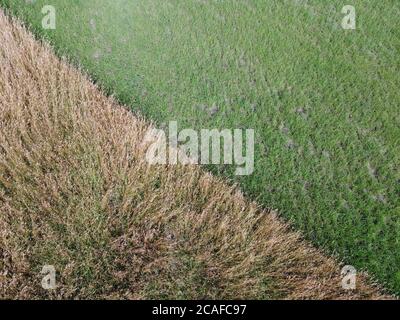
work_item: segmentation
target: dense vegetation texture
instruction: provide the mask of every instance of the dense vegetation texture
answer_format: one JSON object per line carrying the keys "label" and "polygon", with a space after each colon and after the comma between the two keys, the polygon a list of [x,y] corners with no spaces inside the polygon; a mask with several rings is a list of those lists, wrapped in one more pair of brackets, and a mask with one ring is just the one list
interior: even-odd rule
{"label": "dense vegetation texture", "polygon": [[[256,132],[256,161],[254,174],[246,177],[233,177],[231,167],[214,167],[209,169],[239,183],[244,192],[264,206],[275,208],[311,241],[359,269],[366,269],[390,289],[400,293],[400,124],[400,57],[400,31],[399,27],[400,5],[398,0],[349,1],[339,0],[229,0],[221,1],[169,0],[119,0],[51,1],[57,11],[57,29],[45,31],[41,27],[43,0],[31,1],[1,0],[1,4],[31,24],[36,34],[47,38],[61,55],[66,55],[85,68],[107,93],[115,95],[119,100],[161,125],[171,120],[178,120],[181,128],[254,128]],[[343,30],[341,26],[343,5],[355,5],[357,16],[357,30]]]}
{"label": "dense vegetation texture", "polygon": [[[64,299],[68,298],[147,299],[158,298],[195,299],[214,298],[297,299],[304,298],[325,299],[384,298],[375,287],[368,285],[364,275],[359,276],[356,291],[342,290],[339,264],[311,247],[279,220],[273,210],[259,210],[256,204],[247,200],[240,191],[194,166],[156,166],[148,164],[144,155],[150,142],[145,137],[151,125],[105,96],[80,72],[55,56],[49,47],[38,42],[16,21],[8,18],[0,11],[0,141],[0,298],[43,298]],[[53,265],[57,272],[57,288],[49,291],[42,289],[40,272],[44,265]]]}

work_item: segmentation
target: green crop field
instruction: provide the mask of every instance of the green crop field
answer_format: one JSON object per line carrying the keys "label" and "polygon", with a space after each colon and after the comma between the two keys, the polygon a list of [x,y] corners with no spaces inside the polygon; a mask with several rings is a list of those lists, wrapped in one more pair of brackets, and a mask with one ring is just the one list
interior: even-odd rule
{"label": "green crop field", "polygon": [[[38,36],[44,36],[63,55],[80,64],[106,92],[160,125],[173,120],[178,122],[180,128],[254,128],[256,133],[255,170],[251,176],[235,177],[231,167],[222,166],[209,169],[236,182],[246,194],[264,206],[278,209],[281,215],[315,244],[359,269],[366,270],[393,292],[400,293],[400,20],[400,2],[396,0],[208,0],[40,0],[34,1],[0,0],[0,4],[29,24]],[[348,3],[356,8],[357,25],[355,30],[343,30],[341,25],[343,17],[342,8]],[[56,30],[42,29],[42,6],[50,4],[56,8]]]}

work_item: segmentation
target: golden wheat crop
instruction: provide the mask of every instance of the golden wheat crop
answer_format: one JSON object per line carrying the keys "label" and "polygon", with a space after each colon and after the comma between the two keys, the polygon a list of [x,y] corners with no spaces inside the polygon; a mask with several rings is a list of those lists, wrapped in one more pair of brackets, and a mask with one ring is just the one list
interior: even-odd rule
{"label": "golden wheat crop", "polygon": [[[177,298],[332,299],[383,298],[378,289],[370,284],[364,275],[360,276],[356,290],[348,292],[341,289],[340,264],[311,247],[281,221],[273,211],[260,209],[256,204],[247,200],[238,189],[194,166],[150,166],[145,160],[146,145],[141,142],[150,124],[104,95],[83,73],[55,56],[49,46],[39,42],[17,21],[0,12],[0,298],[39,299],[87,299],[92,298],[125,299]],[[55,265],[57,273],[57,289],[46,291],[40,286],[42,266]]]}

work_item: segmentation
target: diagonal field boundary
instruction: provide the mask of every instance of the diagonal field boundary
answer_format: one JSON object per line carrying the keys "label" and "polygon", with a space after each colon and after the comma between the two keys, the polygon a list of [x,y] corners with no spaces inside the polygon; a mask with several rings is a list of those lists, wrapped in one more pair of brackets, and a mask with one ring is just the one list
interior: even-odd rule
{"label": "diagonal field boundary", "polygon": [[[131,113],[103,94],[85,75],[54,55],[50,47],[37,41],[19,22],[0,11],[0,274],[0,298],[33,298],[72,299],[106,298],[119,299],[182,298],[191,299],[209,298],[228,299],[379,299],[387,297],[363,274],[358,274],[356,290],[342,289],[341,264],[310,246],[280,220],[273,211],[260,209],[256,204],[247,200],[238,189],[194,166],[150,166],[145,160],[146,147],[142,142],[151,124]],[[57,275],[56,290],[46,290],[41,287],[41,271],[45,265],[52,265]]]}

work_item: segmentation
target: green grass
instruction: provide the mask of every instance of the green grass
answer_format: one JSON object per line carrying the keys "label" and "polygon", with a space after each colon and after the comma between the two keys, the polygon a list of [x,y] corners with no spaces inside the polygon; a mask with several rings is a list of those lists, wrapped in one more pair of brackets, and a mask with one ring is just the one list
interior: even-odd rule
{"label": "green grass", "polygon": [[[313,242],[358,268],[366,269],[395,293],[400,293],[400,90],[400,31],[399,27],[400,7],[398,0],[350,1],[357,9],[357,31],[341,30],[342,8],[349,1],[239,0],[212,1],[178,0],[90,0],[51,0],[57,11],[57,30],[47,31],[42,29],[40,8],[49,1],[38,0],[33,4],[12,0],[0,0],[1,4],[32,25],[37,34],[45,37],[56,47],[58,52],[80,63],[107,92],[160,124],[177,119],[181,128],[254,128],[256,132],[256,161],[254,174],[247,177],[233,177],[233,168],[220,167],[211,169],[236,181],[247,194],[266,206],[276,208]],[[219,111],[212,115],[209,111],[215,105]]]}

